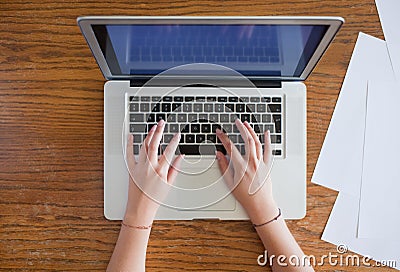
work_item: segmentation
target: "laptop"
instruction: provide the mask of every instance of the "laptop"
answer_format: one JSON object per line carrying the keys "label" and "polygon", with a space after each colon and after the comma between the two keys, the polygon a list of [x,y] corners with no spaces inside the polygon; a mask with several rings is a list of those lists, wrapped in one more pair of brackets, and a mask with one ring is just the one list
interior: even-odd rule
{"label": "laptop", "polygon": [[341,17],[79,17],[78,24],[106,80],[104,87],[104,216],[111,221],[123,219],[126,204],[129,174],[127,170],[125,148],[128,135],[134,134],[133,153],[137,155],[142,141],[151,127],[160,119],[165,120],[166,126],[159,150],[160,155],[175,133],[180,132],[182,136],[175,154],[185,154],[178,176],[167,197],[162,201],[155,219],[183,220],[202,219],[240,220],[248,218],[246,213],[225,185],[215,158],[215,150],[226,152],[215,135],[215,130],[219,128],[224,130],[241,153],[244,154],[244,143],[234,123],[236,118],[249,122],[262,141],[263,131],[270,130],[273,156],[271,171],[274,197],[286,219],[301,219],[306,213],[306,87],[303,82],[308,77],[344,22]]}

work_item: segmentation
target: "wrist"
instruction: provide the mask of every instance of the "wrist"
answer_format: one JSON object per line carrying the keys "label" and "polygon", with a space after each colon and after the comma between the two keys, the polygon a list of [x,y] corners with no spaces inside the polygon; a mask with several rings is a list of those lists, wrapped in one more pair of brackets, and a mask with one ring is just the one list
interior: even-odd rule
{"label": "wrist", "polygon": [[257,206],[252,209],[250,209],[248,213],[249,217],[253,224],[261,224],[275,217],[279,212],[278,207],[275,201],[271,200],[271,201],[260,206],[260,205]]}
{"label": "wrist", "polygon": [[155,214],[149,213],[145,213],[137,211],[127,208],[123,220],[126,224],[140,226],[147,226],[152,224],[154,220]]}

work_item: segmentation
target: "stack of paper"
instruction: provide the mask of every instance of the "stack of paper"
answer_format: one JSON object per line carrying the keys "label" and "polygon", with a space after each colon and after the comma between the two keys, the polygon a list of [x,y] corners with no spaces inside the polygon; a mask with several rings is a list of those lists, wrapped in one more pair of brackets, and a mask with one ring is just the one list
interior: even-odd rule
{"label": "stack of paper", "polygon": [[400,270],[400,83],[400,33],[396,16],[400,8],[400,0],[376,0],[378,10],[386,41],[361,33],[359,35],[324,143],[311,182],[339,191],[339,194],[321,239],[337,245],[346,245],[348,249],[389,265]]}

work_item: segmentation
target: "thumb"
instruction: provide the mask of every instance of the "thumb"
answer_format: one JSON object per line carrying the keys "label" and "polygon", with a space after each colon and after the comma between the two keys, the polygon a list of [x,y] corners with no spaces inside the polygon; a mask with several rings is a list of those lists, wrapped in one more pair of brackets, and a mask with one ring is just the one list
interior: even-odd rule
{"label": "thumb", "polygon": [[234,182],[232,170],[230,169],[228,160],[227,159],[223,154],[222,152],[218,151],[216,152],[216,156],[219,168],[222,176],[225,182],[229,189],[233,189],[234,187]]}

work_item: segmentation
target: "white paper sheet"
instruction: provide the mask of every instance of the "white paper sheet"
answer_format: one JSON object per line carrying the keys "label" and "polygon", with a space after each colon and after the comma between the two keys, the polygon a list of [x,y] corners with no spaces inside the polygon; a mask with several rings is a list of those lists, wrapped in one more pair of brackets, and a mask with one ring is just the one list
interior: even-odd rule
{"label": "white paper sheet", "polygon": [[399,0],[375,0],[381,23],[387,44],[391,61],[392,66],[396,76],[397,81],[400,82],[400,32],[399,30],[400,24],[399,20],[400,2]]}
{"label": "white paper sheet", "polygon": [[385,42],[381,40],[360,32],[358,37],[335,109],[312,178],[312,182],[339,191],[358,197],[360,192],[362,165],[366,100],[367,80],[373,78],[378,78],[384,80],[393,80],[394,76]]}
{"label": "white paper sheet", "polygon": [[377,237],[381,237],[400,240],[400,126],[400,91],[395,82],[373,80],[368,83],[368,96],[365,134],[364,155],[362,181],[361,189],[358,237],[372,238]]}
{"label": "white paper sheet", "polygon": [[[324,232],[321,239],[336,245],[345,245],[350,250],[364,256],[369,256],[375,260],[380,261],[394,261],[397,263],[390,265],[400,270],[400,240],[396,240],[390,239],[386,240],[382,239],[368,239],[356,238],[358,217],[359,201],[357,198],[340,192],[333,208]],[[353,271],[357,271],[356,267]]]}

